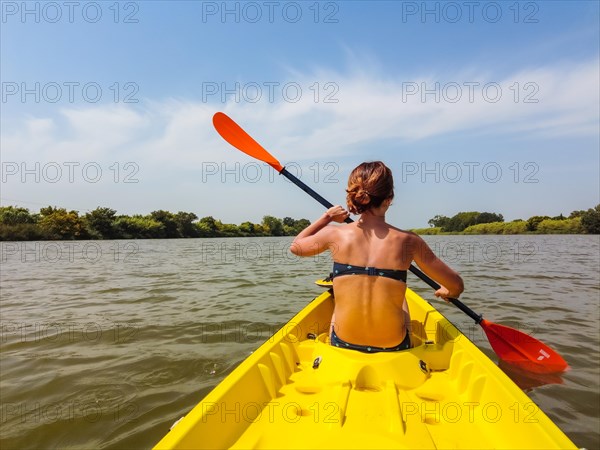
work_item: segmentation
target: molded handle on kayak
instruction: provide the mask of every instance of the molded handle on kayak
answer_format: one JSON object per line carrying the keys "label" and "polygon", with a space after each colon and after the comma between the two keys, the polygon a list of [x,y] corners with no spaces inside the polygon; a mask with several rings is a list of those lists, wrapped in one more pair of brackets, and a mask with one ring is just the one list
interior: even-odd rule
{"label": "molded handle on kayak", "polygon": [[[334,205],[321,196],[292,174],[284,167],[279,173],[287,178],[320,203],[327,208],[331,208]],[[449,298],[448,300],[460,309],[478,324],[483,320],[482,315],[479,315],[473,311],[457,299]],[[441,286],[421,271],[411,264],[409,270],[418,277],[434,289],[438,290]],[[354,221],[349,217],[344,221],[347,223],[353,223]]]}

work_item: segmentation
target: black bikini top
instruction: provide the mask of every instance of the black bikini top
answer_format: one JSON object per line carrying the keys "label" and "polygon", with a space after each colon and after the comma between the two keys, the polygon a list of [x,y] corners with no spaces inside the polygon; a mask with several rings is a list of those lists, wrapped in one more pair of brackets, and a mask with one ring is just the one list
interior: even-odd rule
{"label": "black bikini top", "polygon": [[356,266],[334,262],[331,278],[332,279],[338,276],[347,275],[359,275],[380,276],[394,279],[406,283],[407,275],[407,270],[378,269],[373,267],[366,267]]}

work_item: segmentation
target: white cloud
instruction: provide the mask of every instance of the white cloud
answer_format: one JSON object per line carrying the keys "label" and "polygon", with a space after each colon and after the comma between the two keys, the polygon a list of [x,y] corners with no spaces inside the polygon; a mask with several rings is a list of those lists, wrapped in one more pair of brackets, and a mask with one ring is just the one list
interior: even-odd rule
{"label": "white cloud", "polygon": [[[274,103],[267,101],[266,95],[258,103],[206,103],[169,99],[164,101],[146,100],[136,105],[98,105],[85,108],[62,108],[54,115],[46,117],[23,117],[20,125],[7,130],[3,126],[2,145],[2,161],[64,161],[97,162],[107,167],[114,162],[136,161],[148,180],[158,173],[177,182],[182,171],[196,170],[204,162],[249,162],[220,138],[212,127],[212,116],[218,109],[226,112],[282,162],[332,158],[375,145],[386,140],[415,141],[441,136],[448,133],[510,135],[526,138],[551,138],[555,136],[592,137],[599,133],[599,114],[598,59],[577,64],[564,64],[526,69],[500,79],[493,78],[488,72],[471,70],[453,77],[448,74],[439,79],[438,102],[431,93],[422,98],[421,92],[411,95],[408,89],[436,89],[436,78],[431,75],[406,80],[364,70],[346,74],[324,70],[302,75],[294,72],[294,82],[302,86],[302,95],[298,102],[285,102],[277,90]],[[502,89],[502,97],[496,102],[486,101],[480,87],[493,82]],[[28,187],[30,196],[44,196],[43,186]],[[467,82],[479,83],[470,102]],[[448,100],[456,95],[456,85],[462,88],[462,97],[454,103]],[[488,96],[495,95],[494,87],[489,87]],[[337,103],[324,102],[326,95]],[[525,103],[526,96],[538,102]],[[148,189],[165,189],[150,184]],[[142,195],[151,196],[151,190]],[[315,101],[316,90],[320,97]]]}
{"label": "white cloud", "polygon": [[[224,144],[212,129],[211,115],[218,109],[225,111],[268,148],[277,149],[278,155],[289,159],[342,154],[351,146],[387,139],[418,140],[453,132],[514,133],[520,135],[532,132],[539,136],[597,134],[599,121],[598,60],[575,65],[568,64],[523,70],[499,80],[489,76],[461,75],[438,81],[429,76],[410,80],[396,79],[379,74],[361,72],[347,75],[326,71],[303,75],[297,74],[294,82],[302,87],[302,97],[295,103],[283,101],[281,92],[275,90],[275,102],[267,101],[265,92],[262,100],[254,104],[229,102],[225,105],[172,100],[145,102],[145,107],[116,105],[61,109],[56,117],[25,118],[21,126],[2,137],[4,157],[28,154],[56,158],[134,156],[185,167],[191,161],[220,158]],[[319,100],[315,102],[316,89],[315,80],[319,82]],[[502,98],[492,101],[500,88]],[[327,95],[338,103],[324,102]]]}

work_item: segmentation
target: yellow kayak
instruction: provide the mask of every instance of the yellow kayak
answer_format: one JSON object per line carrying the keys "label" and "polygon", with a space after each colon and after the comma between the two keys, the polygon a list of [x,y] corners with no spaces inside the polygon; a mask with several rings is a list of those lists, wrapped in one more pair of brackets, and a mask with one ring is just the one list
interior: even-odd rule
{"label": "yellow kayak", "polygon": [[368,449],[575,449],[573,442],[486,356],[464,335],[426,301],[409,289],[406,294],[411,316],[411,340],[414,348],[400,352],[368,354],[330,346],[328,337],[334,302],[331,289],[317,297],[243,362],[190,412],[156,445],[155,449]]}

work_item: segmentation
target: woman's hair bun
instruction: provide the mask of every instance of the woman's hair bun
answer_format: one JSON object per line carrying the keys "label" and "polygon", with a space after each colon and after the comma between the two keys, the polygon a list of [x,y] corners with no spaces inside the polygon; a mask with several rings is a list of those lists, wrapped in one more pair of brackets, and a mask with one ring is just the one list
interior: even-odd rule
{"label": "woman's hair bun", "polygon": [[369,194],[366,190],[362,189],[358,189],[358,190],[354,196],[354,201],[360,204],[366,205],[370,202],[371,198]]}
{"label": "woman's hair bun", "polygon": [[361,164],[353,170],[349,177],[347,191],[347,203],[349,211],[355,214],[360,214],[369,209],[375,207],[379,207],[386,198],[393,198],[393,179],[391,171],[386,165],[379,160],[374,162],[366,162]]}

